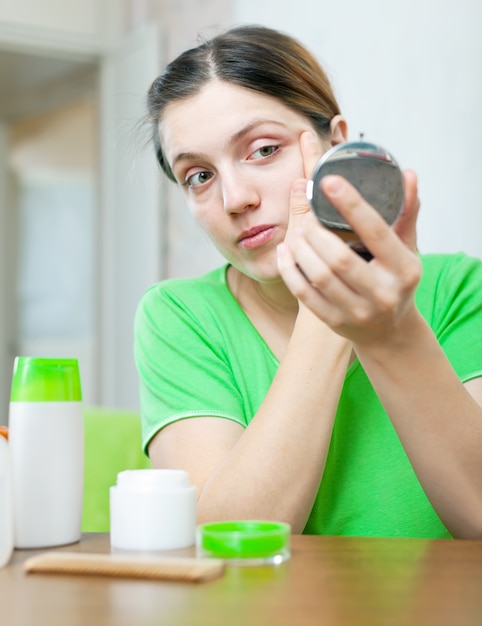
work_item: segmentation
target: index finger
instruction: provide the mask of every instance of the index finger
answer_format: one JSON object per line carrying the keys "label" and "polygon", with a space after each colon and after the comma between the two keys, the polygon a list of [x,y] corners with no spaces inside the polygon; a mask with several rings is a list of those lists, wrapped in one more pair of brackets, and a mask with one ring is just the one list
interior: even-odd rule
{"label": "index finger", "polygon": [[332,204],[347,221],[360,240],[373,256],[392,265],[396,258],[396,251],[402,243],[400,239],[379,213],[373,208],[347,180],[338,175],[326,175],[321,182],[323,192]]}

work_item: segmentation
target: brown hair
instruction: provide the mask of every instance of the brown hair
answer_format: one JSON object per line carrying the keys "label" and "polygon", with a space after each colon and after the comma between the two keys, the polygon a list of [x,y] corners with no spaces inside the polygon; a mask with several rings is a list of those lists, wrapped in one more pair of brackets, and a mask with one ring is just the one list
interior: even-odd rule
{"label": "brown hair", "polygon": [[218,35],[196,47],[184,52],[169,64],[161,75],[152,83],[147,96],[148,120],[152,126],[152,133],[158,161],[164,171],[171,180],[175,178],[164,154],[160,140],[158,126],[165,108],[173,102],[198,93],[204,84],[214,79],[244,87],[276,98],[289,107],[309,119],[318,133],[323,135],[329,132],[331,118],[341,112],[325,72],[312,54],[291,36],[263,26],[240,26]]}

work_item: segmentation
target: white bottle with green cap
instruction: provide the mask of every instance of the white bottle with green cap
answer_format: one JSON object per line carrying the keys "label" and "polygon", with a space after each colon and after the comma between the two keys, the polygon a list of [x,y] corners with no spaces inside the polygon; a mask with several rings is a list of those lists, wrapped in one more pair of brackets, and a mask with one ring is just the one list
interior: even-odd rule
{"label": "white bottle with green cap", "polygon": [[11,481],[11,463],[9,446],[5,437],[7,433],[0,432],[0,568],[6,565],[10,560],[13,549],[13,517],[12,504]]}
{"label": "white bottle with green cap", "polygon": [[40,548],[73,543],[80,540],[82,509],[84,453],[84,439],[80,376],[77,360],[28,357],[17,357],[14,367],[9,410],[9,439],[11,458],[14,523],[14,542],[16,548]]}

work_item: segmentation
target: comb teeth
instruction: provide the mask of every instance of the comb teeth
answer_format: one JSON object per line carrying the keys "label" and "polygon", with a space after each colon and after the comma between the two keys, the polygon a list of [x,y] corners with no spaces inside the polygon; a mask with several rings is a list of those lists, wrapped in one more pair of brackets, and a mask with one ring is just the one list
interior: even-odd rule
{"label": "comb teeth", "polygon": [[99,576],[165,580],[192,582],[200,582],[214,579],[222,575],[225,568],[224,561],[217,559],[208,559],[204,560],[193,558],[169,557],[145,557],[61,552],[48,552],[26,560],[23,566],[25,573],[38,573]]}

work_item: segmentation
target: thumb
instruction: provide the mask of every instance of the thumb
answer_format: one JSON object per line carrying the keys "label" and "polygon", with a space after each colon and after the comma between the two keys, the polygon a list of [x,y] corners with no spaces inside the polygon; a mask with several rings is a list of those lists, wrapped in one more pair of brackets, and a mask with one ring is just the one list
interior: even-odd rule
{"label": "thumb", "polygon": [[306,195],[307,181],[306,179],[296,179],[291,186],[290,201],[290,207],[289,220],[287,232],[285,237],[285,241],[290,242],[295,236],[296,231],[301,225],[304,216],[310,212],[310,205]]}
{"label": "thumb", "polygon": [[293,183],[291,188],[290,205],[290,219],[297,216],[304,215],[310,211],[310,205],[306,194],[307,184],[307,179],[296,179]]}

